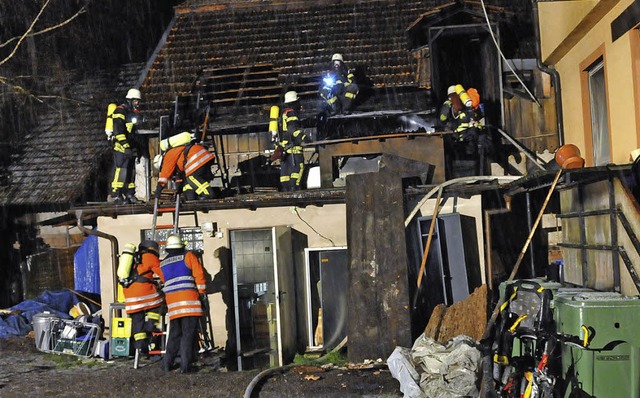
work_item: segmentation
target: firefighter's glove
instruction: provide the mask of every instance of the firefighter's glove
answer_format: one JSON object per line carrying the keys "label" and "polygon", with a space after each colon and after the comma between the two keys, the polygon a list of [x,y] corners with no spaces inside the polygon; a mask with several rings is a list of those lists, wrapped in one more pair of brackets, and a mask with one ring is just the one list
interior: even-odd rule
{"label": "firefighter's glove", "polygon": [[161,195],[163,188],[163,186],[159,184],[158,184],[155,191],[154,196],[155,199],[159,199]]}
{"label": "firefighter's glove", "polygon": [[200,293],[199,295],[199,299],[202,304],[203,302],[203,304],[207,302],[207,294],[205,293]]}

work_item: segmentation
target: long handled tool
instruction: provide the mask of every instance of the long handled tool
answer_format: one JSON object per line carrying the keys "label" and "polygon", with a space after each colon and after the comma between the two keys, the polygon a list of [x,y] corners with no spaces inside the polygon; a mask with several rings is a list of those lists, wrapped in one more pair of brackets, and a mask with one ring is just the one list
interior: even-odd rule
{"label": "long handled tool", "polygon": [[420,268],[419,273],[417,279],[417,284],[416,291],[414,295],[413,304],[413,308],[416,309],[417,301],[421,287],[423,277],[425,270],[426,263],[436,223],[440,205],[440,201],[442,197],[443,189],[439,188],[437,196],[433,214],[431,219],[430,226]]}
{"label": "long handled tool", "polygon": [[[543,204],[535,221],[532,227],[528,237],[523,246],[518,258],[510,275],[507,281],[513,280],[518,271],[520,265],[530,243],[544,214],[545,210],[563,171],[562,167],[558,171],[555,177]],[[502,303],[498,302],[495,307],[487,325],[483,338],[487,338],[498,316],[500,307],[501,307]]]}
{"label": "long handled tool", "polygon": [[178,232],[179,210],[180,212],[180,187],[176,192],[176,200],[174,216],[173,230],[173,234],[177,234]]}
{"label": "long handled tool", "polygon": [[152,240],[156,242],[156,229],[158,210],[159,199],[156,194],[156,196],[154,199],[154,205],[152,223]]}

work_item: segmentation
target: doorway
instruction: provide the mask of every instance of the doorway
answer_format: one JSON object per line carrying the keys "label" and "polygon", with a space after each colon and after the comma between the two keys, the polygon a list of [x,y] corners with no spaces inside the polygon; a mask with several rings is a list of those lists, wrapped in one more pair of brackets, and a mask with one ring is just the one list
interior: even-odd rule
{"label": "doorway", "polygon": [[257,368],[268,366],[281,366],[293,359],[296,351],[295,273],[293,265],[292,237],[291,228],[282,226],[260,229],[230,231],[234,298],[235,327],[238,370]]}
{"label": "doorway", "polygon": [[313,350],[320,350],[329,351],[337,347],[347,337],[348,309],[348,255],[346,247],[323,248],[305,249],[306,277],[305,293],[307,306],[307,312],[308,349]]}

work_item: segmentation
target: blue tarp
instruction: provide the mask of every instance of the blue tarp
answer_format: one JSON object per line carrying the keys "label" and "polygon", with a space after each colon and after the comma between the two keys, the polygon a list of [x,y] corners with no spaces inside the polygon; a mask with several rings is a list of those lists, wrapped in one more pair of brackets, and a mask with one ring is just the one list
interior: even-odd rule
{"label": "blue tarp", "polygon": [[77,296],[69,290],[62,290],[58,291],[45,291],[41,295],[34,299],[26,300],[10,308],[11,311],[19,311],[19,314],[0,315],[0,338],[23,336],[33,330],[31,322],[34,315],[47,311],[64,319],[70,319],[68,313],[72,306],[79,302]]}
{"label": "blue tarp", "polygon": [[98,236],[89,235],[74,255],[74,282],[75,290],[98,294],[100,294],[100,270],[99,261],[98,240]]}

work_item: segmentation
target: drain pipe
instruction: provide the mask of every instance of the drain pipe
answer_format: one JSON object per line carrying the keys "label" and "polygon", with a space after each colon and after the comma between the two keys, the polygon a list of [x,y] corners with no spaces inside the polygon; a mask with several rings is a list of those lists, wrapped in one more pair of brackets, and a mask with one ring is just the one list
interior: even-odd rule
{"label": "drain pipe", "polygon": [[550,75],[551,75],[554,87],[555,103],[557,121],[558,141],[559,147],[564,145],[563,111],[562,106],[562,100],[560,76],[559,72],[554,68],[552,68],[542,63],[541,58],[541,48],[539,22],[538,7],[538,0],[532,0],[533,25],[536,48],[536,63],[539,70]]}
{"label": "drain pipe", "polygon": [[82,224],[83,220],[82,215],[82,210],[76,210],[77,225],[81,232],[86,233],[86,234],[108,239],[111,243],[112,255],[112,272],[113,292],[114,298],[113,302],[117,302],[117,286],[118,284],[117,279],[118,255],[119,251],[118,242],[116,237],[97,230],[89,229]]}

